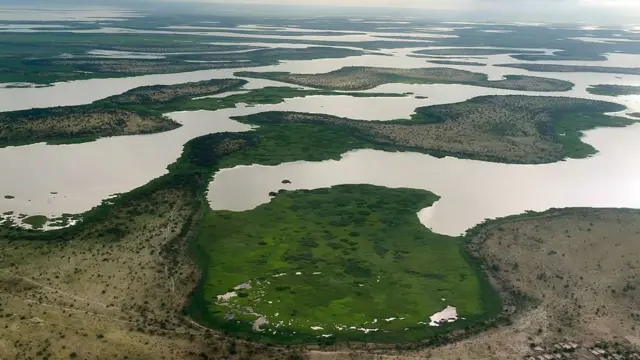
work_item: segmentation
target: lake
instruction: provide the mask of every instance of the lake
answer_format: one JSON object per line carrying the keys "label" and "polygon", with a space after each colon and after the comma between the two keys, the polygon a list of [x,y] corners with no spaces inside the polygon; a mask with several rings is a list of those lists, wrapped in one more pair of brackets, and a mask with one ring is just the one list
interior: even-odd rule
{"label": "lake", "polygon": [[[419,213],[421,221],[435,231],[450,234],[460,233],[487,217],[505,216],[528,210],[543,210],[550,207],[583,206],[621,206],[640,207],[636,190],[631,185],[640,183],[636,161],[627,161],[640,154],[640,146],[633,141],[640,135],[640,129],[636,126],[623,129],[601,129],[588,132],[586,140],[602,152],[587,160],[572,160],[549,165],[529,166],[497,164],[448,158],[440,159],[413,153],[388,153],[366,150],[346,153],[341,161],[283,164],[278,167],[244,167],[223,171],[216,176],[209,193],[214,208],[247,209],[268,201],[268,192],[281,187],[280,181],[285,178],[294,180],[293,186],[304,188],[324,187],[344,183],[367,183],[396,187],[410,187],[430,190],[443,197],[435,206]],[[291,99],[279,104],[210,111],[184,112],[170,114],[182,127],[173,131],[159,134],[106,138],[92,143],[50,146],[45,144],[0,148],[0,173],[7,174],[0,183],[0,212],[12,211],[28,214],[56,215],[86,211],[112,194],[128,192],[167,172],[165,167],[178,158],[185,142],[196,137],[215,132],[252,130],[249,126],[233,121],[229,117],[275,110],[325,113],[357,119],[382,121],[409,117],[416,107],[462,101],[476,96],[495,94],[525,94],[581,97],[613,101],[626,105],[633,111],[640,111],[640,96],[606,97],[587,94],[586,86],[600,83],[640,85],[640,76],[578,73],[530,73],[525,70],[494,67],[448,66],[487,74],[494,80],[508,74],[524,74],[559,78],[577,83],[575,89],[561,93],[537,93],[512,91],[461,85],[421,85],[387,84],[368,91],[415,94],[404,98],[354,98],[347,96],[319,96]],[[140,86],[177,83],[231,77],[237,68],[111,79],[96,79],[59,83],[43,88],[0,88],[0,110],[4,111],[53,106],[84,104]],[[288,61],[278,65],[252,69],[258,71],[284,71],[314,73],[331,71],[346,66],[381,66],[405,68],[435,66],[423,59],[406,56],[414,49],[384,50],[392,56],[369,55],[339,59]],[[284,84],[268,80],[249,79],[248,89]],[[609,66],[631,62],[635,56],[610,56]],[[481,60],[491,64],[509,61],[508,56],[498,55]],[[255,178],[265,179],[263,184],[252,183]],[[9,194],[15,199],[4,199]]]}

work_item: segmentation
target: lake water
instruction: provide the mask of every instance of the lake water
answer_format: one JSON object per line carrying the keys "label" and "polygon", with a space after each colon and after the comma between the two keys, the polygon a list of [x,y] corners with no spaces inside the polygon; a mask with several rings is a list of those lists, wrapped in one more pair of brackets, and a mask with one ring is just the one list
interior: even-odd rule
{"label": "lake water", "polygon": [[[281,187],[280,180],[288,178],[294,181],[293,186],[310,188],[361,182],[396,187],[410,187],[430,190],[442,196],[436,206],[420,213],[421,222],[437,231],[448,234],[458,234],[487,217],[504,216],[528,210],[543,210],[549,207],[584,206],[623,206],[640,207],[637,191],[631,186],[640,183],[640,170],[636,165],[640,147],[635,141],[640,135],[638,126],[624,129],[603,129],[589,132],[586,139],[602,152],[588,160],[572,160],[550,165],[528,166],[496,164],[447,158],[437,159],[421,154],[380,152],[367,150],[348,153],[338,162],[284,164],[278,167],[244,167],[220,172],[212,184],[209,195],[216,199],[212,204],[215,208],[246,209],[268,201],[268,192]],[[188,140],[208,133],[228,131],[250,131],[249,126],[232,121],[229,117],[274,110],[315,112],[366,120],[389,120],[408,117],[419,106],[456,102],[482,95],[499,94],[526,94],[582,97],[614,101],[627,105],[633,111],[640,111],[640,96],[612,98],[590,95],[585,90],[589,84],[613,84],[640,85],[640,76],[607,74],[531,73],[525,70],[494,67],[448,66],[478,72],[486,72],[491,79],[499,79],[508,74],[524,74],[559,78],[577,83],[573,91],[561,93],[528,93],[461,85],[421,85],[387,84],[368,91],[400,93],[413,92],[413,96],[401,98],[353,98],[346,96],[318,96],[290,99],[281,104],[208,111],[174,113],[169,115],[185,126],[176,130],[160,134],[107,138],[92,143],[56,146],[41,144],[0,149],[0,173],[7,174],[0,183],[0,212],[13,211],[17,213],[53,215],[84,212],[112,194],[130,191],[165,173],[166,166],[176,160]],[[0,88],[0,110],[4,111],[53,106],[84,104],[140,86],[177,83],[231,77],[236,69],[225,69],[113,79],[97,79],[60,83],[44,88]],[[251,69],[257,71],[286,71],[306,73],[328,72],[346,66],[379,66],[409,68],[433,66],[424,59],[407,57],[414,49],[384,50],[392,56],[369,55],[339,59],[288,61],[280,65]],[[607,66],[633,62],[634,55],[612,54]],[[247,89],[284,85],[270,80],[250,79]],[[499,55],[480,60],[492,64],[514,61],[507,56]],[[266,180],[261,184],[252,182],[257,178]],[[4,199],[4,195],[13,195],[15,199]]]}
{"label": "lake water", "polygon": [[[239,211],[252,209],[270,201],[269,192],[281,189],[316,189],[341,184],[357,184],[364,183],[395,188],[426,189],[442,197],[433,207],[419,211],[418,216],[423,224],[437,233],[458,235],[486,219],[522,213],[528,210],[542,211],[554,207],[640,207],[640,162],[629,160],[640,158],[640,124],[626,128],[602,129],[587,132],[584,140],[600,150],[599,154],[590,158],[543,165],[510,165],[458,159],[449,157],[441,159],[418,153],[394,153],[370,150],[353,151],[343,155],[339,161],[285,163],[277,166],[242,166],[218,172],[209,187],[208,198],[213,209]],[[293,184],[283,186],[282,179],[289,179]]]}

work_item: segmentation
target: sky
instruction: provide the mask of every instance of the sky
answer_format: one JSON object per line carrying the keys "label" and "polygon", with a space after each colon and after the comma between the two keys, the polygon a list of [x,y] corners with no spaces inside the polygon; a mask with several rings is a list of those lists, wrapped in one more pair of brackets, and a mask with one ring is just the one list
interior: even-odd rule
{"label": "sky", "polygon": [[634,23],[640,23],[640,0],[233,0],[166,0],[164,1],[195,2],[209,4],[226,2],[267,5],[267,4],[320,6],[335,8],[358,7],[372,11],[388,8],[409,13],[417,9],[416,14],[427,14],[431,12],[489,19],[493,17],[497,19],[511,19],[515,21],[532,21],[581,22],[604,24],[622,21]]}
{"label": "sky", "polygon": [[173,4],[171,8],[177,10],[186,9],[200,11],[198,4],[209,5],[201,7],[212,13],[227,8],[232,8],[236,11],[265,14],[303,13],[317,15],[370,15],[409,16],[443,20],[467,20],[471,21],[490,20],[528,22],[579,22],[595,25],[640,25],[640,0],[45,0],[0,0],[0,7],[4,3],[23,3],[45,1],[48,5],[64,2],[73,2],[85,5],[110,5],[114,6],[144,4],[152,8],[161,8],[165,5]]}

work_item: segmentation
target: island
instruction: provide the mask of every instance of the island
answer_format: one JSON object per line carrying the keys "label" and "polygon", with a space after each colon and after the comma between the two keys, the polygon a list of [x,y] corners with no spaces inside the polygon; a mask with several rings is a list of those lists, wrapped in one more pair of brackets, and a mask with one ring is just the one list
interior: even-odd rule
{"label": "island", "polygon": [[235,75],[241,77],[266,79],[322,89],[351,91],[356,90],[367,90],[388,83],[423,84],[460,84],[512,90],[531,91],[567,91],[573,88],[573,84],[566,81],[548,78],[512,75],[505,76],[504,79],[490,81],[486,74],[448,68],[427,68],[405,69],[366,67],[345,67],[338,70],[322,74],[295,74],[284,72],[236,72]]}
{"label": "island", "polygon": [[518,63],[514,64],[498,64],[493,66],[515,68],[535,72],[580,72],[603,73],[621,74],[636,75],[640,75],[640,68],[611,67],[597,66],[575,65],[538,64],[521,64]]}
{"label": "island", "polygon": [[599,85],[593,85],[587,88],[588,92],[595,95],[612,96],[618,96],[635,95],[640,94],[640,86],[613,85],[606,85],[603,84]]}

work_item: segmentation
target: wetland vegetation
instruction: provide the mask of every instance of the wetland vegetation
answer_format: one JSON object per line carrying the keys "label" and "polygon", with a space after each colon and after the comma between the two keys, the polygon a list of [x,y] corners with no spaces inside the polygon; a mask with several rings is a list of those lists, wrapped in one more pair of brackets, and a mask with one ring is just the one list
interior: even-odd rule
{"label": "wetland vegetation", "polygon": [[467,61],[443,60],[428,60],[428,62],[436,64],[447,65],[468,66],[486,66],[486,63]]}
{"label": "wetland vegetation", "polygon": [[428,49],[415,51],[414,54],[425,55],[448,56],[487,56],[491,55],[514,54],[544,54],[544,51],[540,50],[529,50],[513,48],[514,49],[488,48],[445,48],[441,49]]}
{"label": "wetland vegetation", "polygon": [[[310,90],[287,87],[265,87],[223,97],[201,98],[205,95],[216,95],[239,89],[248,82],[240,79],[217,79],[176,85],[162,85],[141,87],[87,105],[7,112],[0,114],[0,146],[14,146],[46,141],[51,144],[66,144],[93,141],[101,137],[153,133],[173,130],[181,125],[162,114],[177,111],[202,110],[216,110],[233,107],[240,103],[250,104],[277,104],[288,98],[322,95],[342,95],[346,93],[324,90]],[[347,95],[357,97],[400,97],[405,96],[400,94],[366,93],[348,93]]]}
{"label": "wetland vegetation", "polygon": [[612,96],[616,96],[635,95],[640,94],[640,86],[613,85],[608,85],[603,84],[599,85],[593,85],[587,88],[588,92],[595,95]]}
{"label": "wetland vegetation", "polygon": [[623,74],[632,75],[640,75],[640,68],[609,67],[599,66],[571,65],[541,64],[499,64],[494,66],[514,68],[535,72],[580,72],[603,73]]}
{"label": "wetland vegetation", "polygon": [[380,85],[391,83],[420,84],[461,84],[513,90],[530,91],[567,91],[573,88],[573,84],[566,81],[548,78],[526,76],[508,75],[504,79],[490,81],[486,74],[448,68],[428,68],[406,69],[365,67],[346,67],[325,74],[295,74],[283,72],[236,72],[236,76],[274,80],[298,85],[324,89],[353,91],[372,89]]}
{"label": "wetland vegetation", "polygon": [[46,141],[56,144],[92,141],[101,137],[152,133],[168,131],[176,128],[180,125],[160,113],[152,110],[150,104],[161,104],[185,99],[195,95],[216,94],[239,88],[247,82],[237,79],[223,79],[175,85],[142,87],[88,105],[14,111],[0,114],[0,146],[21,145]]}
{"label": "wetland vegetation", "polygon": [[[212,69],[237,68],[276,65],[282,60],[298,60],[324,58],[339,58],[362,55],[364,51],[324,46],[314,46],[299,49],[281,48],[264,49],[259,47],[235,44],[226,37],[228,44],[210,44],[216,37],[203,37],[201,41],[193,41],[193,37],[188,34],[78,34],[62,32],[58,33],[32,33],[0,34],[0,44],[8,55],[0,58],[0,83],[5,82],[48,84],[56,82],[98,78],[122,77],[151,74],[173,73]],[[100,51],[113,52],[125,52],[119,56],[101,56]],[[264,39],[254,39],[254,42],[269,42]]]}
{"label": "wetland vegetation", "polygon": [[[500,305],[498,298],[488,289],[480,291],[484,285],[461,252],[461,240],[432,233],[419,223],[416,212],[432,204],[438,197],[426,191],[384,188],[367,185],[346,185],[309,191],[280,192],[270,203],[246,212],[212,211],[205,216],[194,250],[204,257],[202,285],[191,306],[198,306],[204,322],[211,326],[279,342],[316,341],[328,336],[340,341],[349,340],[392,342],[417,341],[497,315]],[[454,323],[437,327],[429,326],[429,318],[449,305],[456,307],[460,319]],[[257,328],[254,322],[260,318],[266,320]]]}
{"label": "wetland vegetation", "polygon": [[604,115],[604,113],[625,110],[624,106],[606,102],[575,98],[524,96],[513,95],[509,96],[483,96],[459,103],[423,107],[417,109],[412,119],[381,122],[367,122],[319,114],[280,112],[260,113],[237,118],[243,122],[264,126],[286,123],[323,124],[340,128],[343,133],[352,135],[354,144],[364,141],[370,142],[369,147],[376,146],[382,149],[409,150],[423,152],[438,156],[447,155],[489,161],[513,163],[549,163],[568,158],[584,158],[597,152],[594,148],[580,140],[583,131],[600,126],[627,126],[635,121],[626,118]]}

